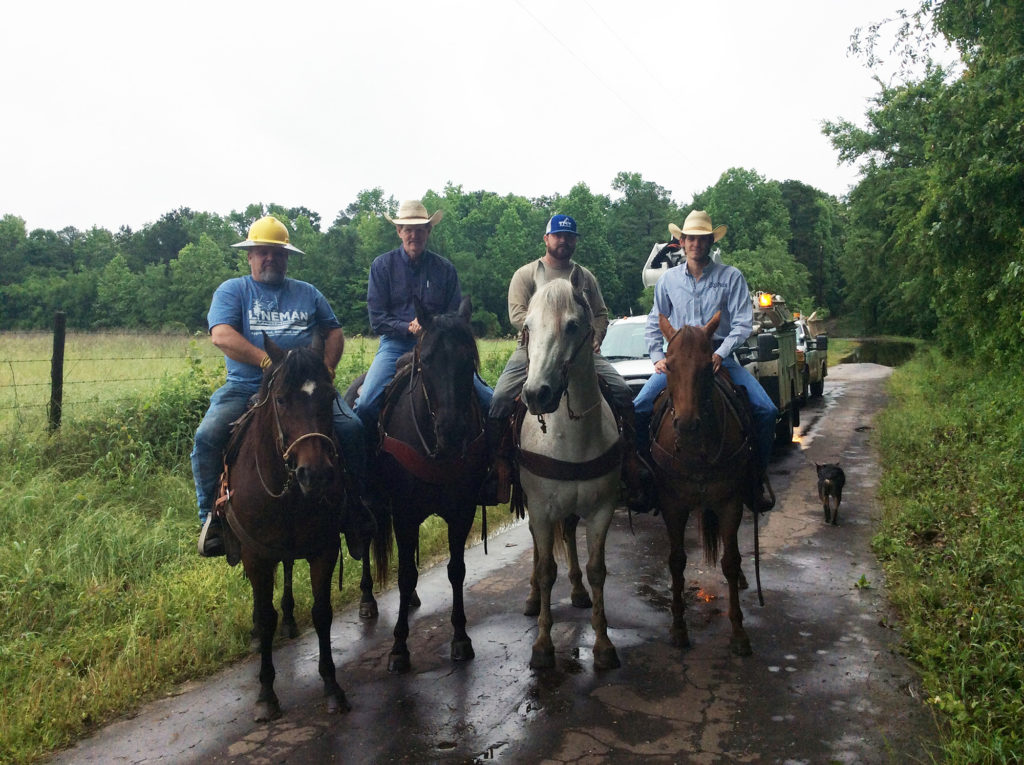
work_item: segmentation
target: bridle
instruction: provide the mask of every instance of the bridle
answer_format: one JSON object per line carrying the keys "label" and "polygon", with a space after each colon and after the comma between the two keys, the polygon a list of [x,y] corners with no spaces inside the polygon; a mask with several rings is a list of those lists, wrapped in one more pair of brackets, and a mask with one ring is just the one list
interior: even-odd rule
{"label": "bridle", "polygon": [[[440,442],[438,430],[439,425],[437,415],[430,398],[422,363],[420,356],[420,348],[418,344],[414,350],[412,369],[408,386],[407,394],[410,398],[410,407],[415,431],[425,455],[429,458],[437,459]],[[418,386],[421,390],[424,402],[431,422],[434,447],[429,446],[420,425],[419,418],[415,415],[416,409],[414,396]],[[479,402],[475,394],[470,396],[471,415],[479,422]],[[462,448],[466,447],[465,440]]]}
{"label": "bridle", "polygon": [[[295,467],[292,461],[294,449],[301,443],[307,440],[320,438],[325,441],[329,446],[332,461],[337,458],[337,448],[332,437],[319,432],[311,432],[300,435],[285,447],[285,438],[276,397],[272,395],[277,375],[281,368],[280,363],[271,372],[266,385],[267,394],[265,398],[253,405],[253,410],[261,408],[269,401],[271,405],[275,428],[275,448],[277,455],[281,458],[285,471],[285,478],[281,491],[276,493],[268,487],[260,469],[259,460],[256,460],[256,471],[263,489],[270,497],[277,499],[285,495],[293,487],[295,475]],[[289,350],[285,359],[293,352]]]}

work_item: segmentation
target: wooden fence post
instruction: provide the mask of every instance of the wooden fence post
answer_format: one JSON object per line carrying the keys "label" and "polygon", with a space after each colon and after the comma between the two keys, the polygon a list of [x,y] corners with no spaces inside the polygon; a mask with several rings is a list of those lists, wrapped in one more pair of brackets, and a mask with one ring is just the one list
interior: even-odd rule
{"label": "wooden fence post", "polygon": [[62,414],[63,370],[65,340],[66,314],[62,311],[56,311],[54,319],[54,326],[53,349],[51,363],[51,396],[48,410],[49,430],[53,432],[60,427]]}

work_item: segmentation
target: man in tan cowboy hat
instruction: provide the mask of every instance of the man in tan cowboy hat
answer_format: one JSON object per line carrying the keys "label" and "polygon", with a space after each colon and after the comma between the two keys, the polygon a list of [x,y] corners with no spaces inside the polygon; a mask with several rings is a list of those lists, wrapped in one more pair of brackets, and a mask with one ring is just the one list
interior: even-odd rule
{"label": "man in tan cowboy hat", "polygon": [[[401,201],[396,218],[384,215],[394,225],[402,246],[377,256],[371,264],[367,294],[367,304],[371,329],[380,336],[380,344],[364,380],[355,408],[357,414],[363,423],[368,437],[376,434],[382,396],[387,385],[395,376],[397,359],[414,347],[421,328],[416,318],[413,296],[417,296],[431,313],[455,313],[461,301],[461,290],[456,270],[451,261],[425,248],[431,229],[442,220],[443,211],[439,210],[430,215],[419,200]],[[491,390],[477,375],[475,379],[475,389],[485,411],[490,404]]]}
{"label": "man in tan cowboy hat", "polygon": [[753,487],[750,501],[754,509],[762,512],[774,506],[775,499],[767,478],[767,464],[771,453],[778,409],[756,379],[734,359],[733,351],[751,335],[753,312],[748,285],[743,275],[737,268],[711,261],[710,248],[726,234],[726,225],[713,226],[708,212],[693,210],[687,217],[682,228],[669,224],[670,232],[679,239],[686,256],[685,263],[667,270],[655,285],[654,304],[648,317],[645,335],[656,373],[650,377],[634,400],[640,451],[649,450],[648,431],[655,398],[666,386],[666,366],[662,334],[658,324],[658,314],[664,314],[675,328],[685,325],[703,326],[720,310],[721,319],[713,338],[713,368],[716,373],[724,367],[735,385],[745,388],[754,414],[761,471],[760,485]]}
{"label": "man in tan cowboy hat", "polygon": [[[311,344],[315,334],[323,337],[324,362],[332,374],[343,352],[344,334],[328,301],[313,285],[286,277],[289,254],[303,252],[290,244],[287,226],[272,216],[266,216],[252,223],[246,240],[231,246],[245,250],[252,274],[227,280],[215,290],[207,319],[212,343],[224,353],[227,373],[225,384],[212,394],[210,406],[196,432],[191,457],[200,521],[199,554],[207,558],[224,554],[220,520],[213,512],[224,453],[230,434],[231,424],[245,412],[250,397],[259,391],[264,369],[270,362],[264,347],[264,335],[285,349]],[[358,490],[350,494],[343,520],[348,545],[355,558],[362,549],[362,538],[372,532],[372,519],[358,497],[365,483],[365,450],[362,424],[340,396],[335,397],[334,427],[347,468]]]}

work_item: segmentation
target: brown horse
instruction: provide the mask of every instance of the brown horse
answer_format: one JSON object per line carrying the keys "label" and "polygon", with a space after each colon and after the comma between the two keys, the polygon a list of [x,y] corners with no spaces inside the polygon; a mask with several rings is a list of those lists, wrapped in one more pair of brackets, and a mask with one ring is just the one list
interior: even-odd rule
{"label": "brown horse", "polygon": [[225,544],[229,562],[241,560],[253,591],[255,623],[261,651],[260,691],[255,710],[256,721],[274,720],[282,712],[273,687],[275,672],[272,660],[272,647],[278,616],[273,604],[275,570],[279,561],[289,566],[293,559],[308,559],[313,596],[312,618],[319,640],[319,671],[323,681],[328,713],[350,709],[342,689],[338,684],[330,646],[330,630],[333,614],[330,598],[333,570],[339,557],[341,518],[345,497],[345,485],[332,428],[333,382],[319,352],[309,348],[282,350],[266,337],[264,345],[272,363],[264,372],[258,400],[236,432],[237,441],[229,448],[228,483],[230,488],[226,508]]}
{"label": "brown horse", "polygon": [[739,656],[752,653],[749,639],[743,628],[739,598],[742,576],[737,536],[743,510],[744,492],[754,454],[752,442],[738,402],[728,390],[728,383],[713,373],[711,339],[721,317],[718,312],[705,327],[685,326],[676,330],[662,314],[658,323],[666,339],[667,387],[656,403],[655,421],[663,410],[651,448],[658,482],[658,504],[667,528],[671,547],[669,563],[672,579],[672,644],[682,648],[690,645],[684,618],[684,573],[686,562],[684,532],[690,511],[697,511],[705,559],[713,564],[718,559],[719,545],[723,547],[721,566],[729,587],[729,618],[732,625],[731,650]]}
{"label": "brown horse", "polygon": [[[464,297],[457,314],[431,314],[416,300],[416,316],[423,328],[405,374],[399,374],[390,388],[381,416],[383,434],[377,471],[387,478],[382,487],[392,522],[379,523],[374,549],[390,548],[392,533],[397,544],[400,604],[388,666],[391,672],[408,672],[411,666],[407,640],[409,632],[409,609],[414,603],[418,574],[416,560],[420,524],[434,513],[448,524],[449,554],[448,575],[452,590],[451,620],[454,630],[450,657],[457,661],[473,659],[474,653],[466,628],[463,594],[465,544],[475,517],[476,501],[487,467],[486,441],[483,430],[484,418],[472,385],[480,360],[470,325],[471,303]],[[385,576],[378,563],[378,577]]]}

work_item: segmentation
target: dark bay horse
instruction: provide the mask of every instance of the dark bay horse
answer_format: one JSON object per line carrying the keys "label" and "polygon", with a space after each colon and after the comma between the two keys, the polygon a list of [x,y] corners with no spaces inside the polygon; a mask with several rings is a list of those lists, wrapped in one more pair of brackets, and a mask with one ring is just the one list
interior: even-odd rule
{"label": "dark bay horse", "polygon": [[667,527],[671,549],[669,563],[672,579],[672,643],[680,648],[690,646],[684,618],[684,573],[686,562],[684,532],[689,514],[696,511],[706,560],[713,564],[722,545],[721,567],[729,586],[729,618],[732,626],[731,649],[738,656],[752,653],[749,639],[743,628],[739,597],[742,576],[737,535],[743,511],[744,487],[748,484],[751,461],[755,459],[750,433],[743,428],[744,419],[736,399],[726,391],[728,383],[713,373],[711,339],[721,317],[718,312],[705,327],[685,326],[676,330],[662,314],[658,322],[666,340],[667,388],[656,404],[655,422],[663,410],[651,449],[658,482],[658,504]]}
{"label": "dark bay horse", "polygon": [[[487,453],[483,427],[484,420],[472,382],[480,361],[470,325],[471,302],[464,297],[457,314],[431,314],[416,300],[416,317],[423,328],[405,373],[400,372],[389,390],[381,415],[382,439],[377,472],[385,478],[382,489],[392,522],[379,523],[374,548],[390,547],[392,533],[397,544],[400,604],[388,666],[391,672],[408,672],[411,666],[407,640],[409,632],[409,610],[413,603],[418,577],[416,561],[420,524],[434,513],[447,522],[449,549],[448,577],[452,588],[451,620],[454,630],[450,657],[457,661],[472,659],[475,654],[467,632],[462,589],[465,576],[464,549],[476,513],[476,500],[487,469]],[[378,578],[386,575],[378,564]]]}
{"label": "dark bay horse", "polygon": [[332,427],[333,382],[319,352],[308,347],[283,351],[267,337],[264,345],[272,363],[265,371],[257,402],[236,431],[236,440],[229,449],[228,482],[230,488],[226,505],[225,543],[229,562],[241,560],[253,590],[255,623],[261,651],[260,691],[255,710],[256,721],[274,720],[282,712],[273,687],[272,645],[278,617],[273,604],[274,577],[278,561],[289,565],[293,559],[308,559],[313,596],[312,618],[319,640],[319,668],[329,713],[349,710],[343,689],[338,684],[330,646],[330,630],[333,614],[330,598],[333,570],[339,557],[341,517],[345,499],[345,486]]}

